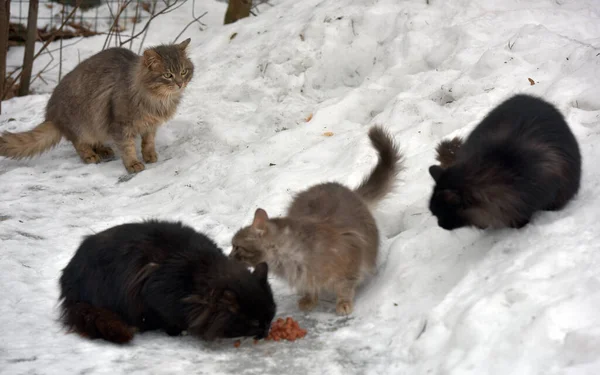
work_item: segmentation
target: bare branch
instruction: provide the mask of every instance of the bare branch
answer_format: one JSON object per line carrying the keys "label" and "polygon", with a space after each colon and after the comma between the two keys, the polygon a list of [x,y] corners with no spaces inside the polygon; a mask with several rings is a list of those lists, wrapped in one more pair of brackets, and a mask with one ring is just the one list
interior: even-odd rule
{"label": "bare branch", "polygon": [[177,35],[173,41],[174,44],[182,34],[187,30],[189,26],[196,22],[200,25],[200,30],[203,30],[202,27],[207,25],[203,23],[199,20],[205,16],[208,12],[205,11],[204,13],[197,17],[195,15],[195,0],[193,0],[192,5],[192,14],[193,20],[186,25],[181,32]]}
{"label": "bare branch", "polygon": [[135,39],[142,34],[147,30],[152,20],[154,19],[160,15],[168,13],[175,10],[182,6],[184,2],[178,4],[180,5],[175,6],[178,2],[180,0],[176,0],[171,4],[167,5],[164,9],[157,13],[153,14],[147,22],[142,30],[136,34],[132,35],[129,39],[126,40],[121,42],[121,46],[125,44],[130,42],[133,39]]}
{"label": "bare branch", "polygon": [[[62,30],[79,8],[79,2],[77,2],[73,10],[69,13],[64,21],[56,32],[56,33],[60,33]],[[35,61],[54,39],[53,36],[46,41],[38,52],[34,56],[32,61]],[[14,85],[19,79],[23,71],[21,71],[17,76],[10,86],[5,88],[4,92],[2,94],[2,99],[4,99],[7,93],[11,90]]]}

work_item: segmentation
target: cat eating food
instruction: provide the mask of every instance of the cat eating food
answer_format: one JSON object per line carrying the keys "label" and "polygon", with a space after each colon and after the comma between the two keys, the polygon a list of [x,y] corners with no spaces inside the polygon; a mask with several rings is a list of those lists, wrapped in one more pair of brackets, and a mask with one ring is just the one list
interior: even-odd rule
{"label": "cat eating food", "polygon": [[369,130],[369,139],[379,154],[378,164],[354,191],[336,182],[318,184],[296,195],[288,209],[286,217],[270,218],[263,209],[257,209],[252,224],[239,230],[233,237],[230,257],[242,261],[251,266],[267,262],[272,272],[285,279],[302,294],[298,303],[300,310],[311,311],[318,303],[319,291],[324,290],[332,291],[337,295],[336,312],[340,315],[352,314],[355,290],[359,283],[374,270],[379,246],[379,232],[370,210],[392,190],[397,175],[403,168],[403,157],[390,135],[377,125]]}
{"label": "cat eating food", "polygon": [[145,163],[156,163],[155,137],[157,128],[175,115],[185,88],[193,77],[194,66],[186,53],[190,38],[178,44],[162,45],[146,49],[141,57],[126,48],[109,48],[83,61],[63,78],[53,92],[46,106],[45,121],[30,131],[18,133],[3,132],[0,136],[0,156],[15,159],[29,158],[46,151],[58,144],[63,137],[70,141],[84,163],[96,163],[114,157],[114,151],[104,143],[110,140],[115,142],[120,152],[123,163],[129,174],[145,170],[144,164],[137,159],[135,142],[136,136],[142,135],[141,153]]}
{"label": "cat eating food", "polygon": [[492,228],[521,228],[528,224],[533,214],[541,210],[561,210],[579,190],[581,177],[581,156],[577,141],[561,113],[552,105],[539,98],[528,95],[520,94],[507,99],[490,112],[473,131],[465,141],[458,137],[443,141],[437,147],[437,159],[441,164],[429,167],[429,172],[435,182],[429,205],[430,212],[436,217],[441,228],[452,230],[463,227]]}
{"label": "cat eating food", "polygon": [[104,339],[116,343],[125,343],[131,340],[135,331],[164,330],[170,335],[177,335],[185,330],[192,335],[208,340],[223,337],[253,336],[257,339],[266,338],[277,309],[267,278],[268,267],[267,263],[258,263],[252,274],[243,263],[227,258],[212,240],[180,222],[154,221],[122,224],[88,237],[82,243],[60,276],[62,323],[84,337]]}

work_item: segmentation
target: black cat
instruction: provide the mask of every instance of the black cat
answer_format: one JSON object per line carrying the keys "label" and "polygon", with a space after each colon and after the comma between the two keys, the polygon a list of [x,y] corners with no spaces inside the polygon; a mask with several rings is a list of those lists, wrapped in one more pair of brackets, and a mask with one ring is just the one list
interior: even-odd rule
{"label": "black cat", "polygon": [[118,344],[131,341],[136,330],[143,331],[163,329],[170,335],[178,335],[185,329],[191,334],[209,340],[221,337],[253,336],[259,340],[267,335],[277,308],[267,278],[268,268],[266,263],[258,264],[252,273],[241,263],[227,258],[211,239],[180,222],[151,221],[119,225],[86,238],[62,273],[60,280],[62,320],[64,325],[89,338],[101,338]]}
{"label": "black cat", "polygon": [[533,214],[540,210],[561,210],[579,190],[581,177],[581,156],[577,141],[561,113],[552,105],[537,97],[520,94],[512,97],[500,104],[485,117],[464,142],[459,137],[441,142],[437,147],[437,159],[442,166],[432,165],[428,171],[435,181],[429,207],[432,214],[437,217],[439,226],[448,230],[469,226],[481,228],[498,228],[507,227],[520,228],[528,224]]}

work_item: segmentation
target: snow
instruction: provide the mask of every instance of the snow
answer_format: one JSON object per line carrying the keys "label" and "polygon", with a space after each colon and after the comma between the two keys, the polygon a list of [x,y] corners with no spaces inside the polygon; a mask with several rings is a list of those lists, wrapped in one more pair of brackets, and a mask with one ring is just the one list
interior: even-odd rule
{"label": "snow", "polygon": [[[600,158],[600,5],[597,1],[491,0],[402,1],[398,0],[279,0],[253,17],[222,27],[226,3],[209,0],[196,4],[196,15],[208,9],[205,32],[191,26],[179,40],[189,37],[196,74],[176,117],[160,129],[157,138],[158,162],[135,176],[127,176],[120,160],[84,166],[66,141],[50,152],[28,161],[0,160],[0,359],[0,374],[305,374],[562,374],[600,374],[600,231],[596,228],[600,201],[600,171],[595,164]],[[377,274],[358,292],[354,314],[346,318],[336,316],[332,298],[325,296],[316,311],[304,315],[296,308],[296,296],[283,281],[272,278],[279,316],[294,316],[309,334],[295,343],[253,343],[249,338],[237,350],[229,339],[208,344],[190,337],[171,338],[160,332],[137,335],[132,345],[121,347],[68,334],[57,324],[58,277],[84,236],[121,223],[149,218],[180,219],[209,235],[228,253],[234,231],[249,222],[257,206],[275,216],[283,213],[293,193],[319,182],[333,180],[355,186],[372,167],[377,158],[366,137],[368,126],[381,123],[390,129],[406,154],[407,168],[395,192],[374,213],[383,234]],[[504,98],[518,92],[537,94],[559,106],[579,140],[584,162],[581,193],[561,212],[542,212],[523,230],[480,231],[467,228],[450,233],[439,228],[426,208],[433,183],[426,169],[434,162],[434,145],[443,138],[468,134],[481,118]],[[3,102],[0,130],[24,131],[41,122],[53,81],[36,81],[33,86],[38,94]],[[189,18],[191,1],[167,17],[155,19],[145,44],[171,42]],[[105,38],[98,35],[65,50],[64,72],[101,48]],[[8,61],[19,62],[23,53],[21,48],[10,48]],[[47,62],[39,60],[33,71],[41,69]]]}

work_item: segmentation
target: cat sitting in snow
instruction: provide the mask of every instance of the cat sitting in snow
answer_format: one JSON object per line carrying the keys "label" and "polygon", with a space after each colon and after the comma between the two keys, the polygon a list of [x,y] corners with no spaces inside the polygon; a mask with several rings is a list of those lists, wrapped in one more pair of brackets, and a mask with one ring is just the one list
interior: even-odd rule
{"label": "cat sitting in snow", "polygon": [[85,337],[100,338],[117,343],[130,342],[136,330],[144,331],[162,329],[170,335],[177,335],[186,329],[190,334],[209,340],[221,337],[254,336],[259,339],[267,336],[276,308],[270,286],[267,280],[268,266],[264,263],[256,264],[253,274],[241,263],[227,258],[212,240],[181,223],[160,221],[149,221],[119,225],[88,237],[82,243],[60,277],[62,321],[68,327]]}
{"label": "cat sitting in snow", "polygon": [[244,262],[251,266],[266,262],[274,273],[284,278],[302,294],[298,302],[300,310],[310,311],[317,305],[319,292],[323,290],[333,291],[337,295],[336,312],[341,315],[349,315],[353,310],[353,303],[356,287],[375,267],[379,244],[379,232],[370,210],[393,189],[396,176],[403,168],[402,156],[392,139],[381,127],[372,127],[369,132],[370,140],[379,154],[378,164],[358,188],[352,190],[338,183],[333,182],[316,185],[298,194],[291,204],[285,217],[269,218],[264,209],[257,209],[252,224],[239,230],[232,239],[233,248],[230,257]]}
{"label": "cat sitting in snow", "polygon": [[437,159],[441,164],[429,167],[429,172],[435,181],[435,186],[431,195],[429,209],[437,218],[439,226],[447,230],[451,230],[467,226],[482,228],[522,227],[529,223],[533,214],[540,210],[561,210],[579,190],[581,177],[581,157],[578,143],[561,113],[552,105],[536,97],[521,94],[512,97],[500,104],[486,116],[465,141],[458,137],[441,142],[437,148]]}

